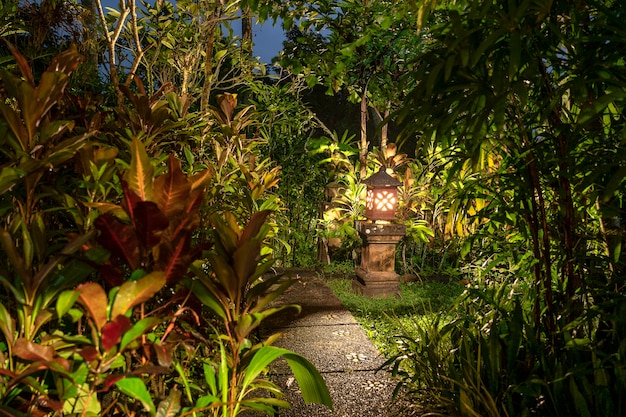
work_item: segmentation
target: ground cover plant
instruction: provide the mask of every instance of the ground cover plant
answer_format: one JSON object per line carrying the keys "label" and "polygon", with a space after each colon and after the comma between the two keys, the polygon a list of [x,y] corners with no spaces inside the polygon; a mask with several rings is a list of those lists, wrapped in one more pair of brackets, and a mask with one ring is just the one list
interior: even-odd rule
{"label": "ground cover plant", "polygon": [[404,336],[411,333],[414,328],[436,316],[444,315],[452,309],[458,298],[465,289],[462,284],[454,282],[448,283],[420,281],[416,282],[407,282],[400,285],[401,292],[398,297],[376,298],[366,297],[355,293],[352,288],[352,278],[338,278],[328,275],[327,282],[344,305],[354,316],[384,357],[389,358],[393,357],[404,351]]}

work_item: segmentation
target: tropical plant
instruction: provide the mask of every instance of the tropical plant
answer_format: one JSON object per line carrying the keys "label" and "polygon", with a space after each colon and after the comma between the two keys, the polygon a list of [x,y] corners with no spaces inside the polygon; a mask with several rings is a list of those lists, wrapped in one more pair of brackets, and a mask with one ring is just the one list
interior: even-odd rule
{"label": "tropical plant", "polygon": [[[412,75],[417,83],[404,110],[410,133],[420,132],[422,151],[438,145],[448,161],[446,176],[451,201],[447,223],[457,235],[468,235],[462,247],[468,264],[485,276],[485,294],[506,294],[510,297],[474,297],[463,302],[467,317],[490,317],[486,322],[461,321],[449,327],[456,349],[447,376],[455,385],[455,405],[467,415],[527,415],[534,412],[543,415],[620,415],[625,411],[618,390],[623,388],[623,374],[609,371],[611,359],[620,357],[623,346],[623,323],[616,317],[624,302],[622,232],[614,231],[602,212],[622,218],[623,174],[614,164],[614,156],[622,152],[624,87],[623,41],[612,42],[624,33],[615,19],[625,13],[622,3],[518,2],[469,2],[465,8],[438,10],[442,21],[429,27],[429,49],[415,58],[420,62]],[[507,360],[494,366],[495,358],[506,352]]]}
{"label": "tropical plant", "polygon": [[[268,278],[266,274],[272,266],[270,253],[263,249],[263,242],[270,228],[264,223],[270,211],[262,211],[252,215],[247,225],[243,228],[239,226],[234,215],[226,212],[223,217],[215,214],[210,219],[215,232],[215,247],[205,261],[197,261],[191,267],[196,276],[188,283],[192,291],[204,305],[221,320],[221,331],[217,335],[220,352],[216,362],[207,361],[204,368],[209,391],[194,404],[199,408],[207,408],[214,416],[231,417],[248,408],[274,414],[275,408],[289,405],[280,399],[281,391],[277,386],[264,376],[267,367],[279,357],[283,357],[291,367],[306,402],[315,402],[332,408],[332,403],[323,378],[308,360],[293,352],[272,345],[280,335],[276,334],[256,343],[252,340],[253,332],[266,318],[287,308],[298,307],[289,305],[275,306],[270,304],[292,284],[291,279],[283,279],[278,274]],[[279,398],[254,396],[259,390],[264,390]]]}
{"label": "tropical plant", "polygon": [[4,290],[0,300],[0,326],[3,337],[0,350],[3,383],[0,395],[2,405],[7,412],[38,413],[48,400],[54,410],[59,405],[51,394],[49,382],[44,380],[49,371],[67,379],[67,361],[60,353],[60,348],[52,342],[49,327],[55,316],[55,304],[63,290],[77,285],[91,273],[88,260],[80,255],[81,248],[93,237],[92,233],[78,234],[63,215],[64,202],[62,190],[68,183],[75,184],[65,173],[69,160],[82,148],[93,133],[89,131],[74,131],[75,122],[56,118],[56,105],[62,106],[71,73],[76,69],[81,59],[74,47],[56,56],[49,67],[37,80],[23,55],[7,43],[23,77],[18,77],[6,71],[1,72],[5,95],[0,101],[0,127],[4,158],[0,172],[0,197],[3,225],[0,231],[0,243],[3,255],[3,263],[0,267],[0,281]]}

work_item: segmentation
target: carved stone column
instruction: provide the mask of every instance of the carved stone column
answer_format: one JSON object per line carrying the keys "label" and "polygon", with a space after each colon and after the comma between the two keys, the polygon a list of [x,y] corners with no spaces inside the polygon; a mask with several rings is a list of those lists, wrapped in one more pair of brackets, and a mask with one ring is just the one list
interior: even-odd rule
{"label": "carved stone column", "polygon": [[399,275],[395,273],[395,251],[397,243],[402,239],[406,232],[405,226],[396,224],[385,224],[357,221],[356,227],[363,241],[363,247],[361,257],[361,264],[356,269],[356,278],[353,282],[353,290],[366,296],[375,297],[382,297],[395,296],[399,294]]}

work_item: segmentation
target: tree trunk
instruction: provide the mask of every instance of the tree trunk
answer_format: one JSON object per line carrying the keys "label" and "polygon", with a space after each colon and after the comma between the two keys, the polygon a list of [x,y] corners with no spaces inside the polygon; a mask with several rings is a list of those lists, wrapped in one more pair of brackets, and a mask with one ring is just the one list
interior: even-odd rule
{"label": "tree trunk", "polygon": [[361,134],[359,158],[360,160],[360,173],[361,179],[365,178],[367,174],[367,155],[368,151],[369,143],[367,139],[367,100],[366,96],[367,90],[367,86],[365,86],[362,93],[361,97],[360,110],[360,128]]}
{"label": "tree trunk", "polygon": [[388,141],[388,129],[389,125],[388,118],[390,114],[391,102],[389,101],[388,100],[387,105],[383,116],[383,120],[384,124],[382,125],[381,132],[381,148],[383,151],[386,149]]}
{"label": "tree trunk", "polygon": [[242,11],[241,17],[242,37],[242,54],[246,57],[251,58],[253,50],[252,46],[253,44],[252,15],[251,11],[250,6],[246,6]]}
{"label": "tree trunk", "polygon": [[201,95],[200,104],[200,110],[205,113],[208,110],[212,84],[213,70],[213,47],[214,43],[216,26],[218,21],[217,16],[218,10],[217,5],[212,14],[203,25],[203,37],[205,40],[205,53],[204,78]]}

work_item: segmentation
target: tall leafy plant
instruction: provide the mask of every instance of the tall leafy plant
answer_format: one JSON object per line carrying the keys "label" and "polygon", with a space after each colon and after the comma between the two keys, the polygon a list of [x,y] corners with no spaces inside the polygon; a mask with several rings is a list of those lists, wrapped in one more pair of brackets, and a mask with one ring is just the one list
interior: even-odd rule
{"label": "tall leafy plant", "polygon": [[[185,275],[190,264],[200,253],[201,247],[193,247],[192,240],[193,234],[200,224],[200,211],[205,193],[205,185],[210,175],[210,171],[206,170],[189,177],[182,172],[180,162],[171,154],[168,160],[168,171],[156,177],[154,167],[142,143],[138,139],[134,139],[131,146],[132,159],[129,168],[124,175],[122,184],[124,192],[121,206],[103,204],[99,206],[105,213],[96,219],[95,224],[100,232],[98,242],[112,253],[112,259],[103,272],[113,284],[118,285],[123,281],[127,273],[140,269],[147,271],[164,271],[168,282],[173,285]],[[127,269],[123,269],[120,265],[125,265]]]}
{"label": "tall leafy plant", "polygon": [[254,342],[253,331],[268,317],[292,306],[275,306],[270,304],[293,283],[276,275],[270,278],[264,276],[271,268],[272,262],[268,252],[263,249],[263,242],[270,228],[264,223],[270,211],[263,211],[254,214],[246,226],[240,227],[234,215],[226,212],[223,217],[215,214],[210,219],[215,232],[215,245],[205,262],[198,261],[191,267],[196,277],[189,284],[193,292],[204,305],[220,319],[223,333],[218,335],[220,353],[215,363],[206,363],[205,372],[209,393],[196,401],[196,407],[205,404],[213,416],[232,417],[249,408],[274,414],[275,408],[289,405],[278,398],[255,396],[261,388],[278,396],[282,395],[280,389],[263,375],[267,367],[281,356],[288,362],[299,384],[306,402],[314,402],[332,407],[331,399],[323,378],[310,362],[298,354],[272,345],[280,335],[275,334],[262,341]]}
{"label": "tall leafy plant", "polygon": [[[514,264],[515,278],[526,282],[520,302],[523,313],[492,321],[465,338],[466,351],[489,351],[493,357],[498,356],[498,345],[477,333],[500,334],[499,343],[515,345],[514,332],[499,333],[501,328],[514,325],[525,330],[520,350],[530,354],[526,361],[541,364],[535,375],[546,384],[518,394],[546,398],[542,413],[587,415],[624,413],[620,397],[611,387],[623,387],[621,372],[607,376],[607,359],[619,357],[623,349],[623,332],[618,317],[624,303],[622,232],[615,230],[604,214],[611,212],[614,220],[623,217],[624,176],[615,157],[623,153],[624,99],[623,30],[617,21],[626,12],[621,2],[538,2],[513,1],[503,5],[498,2],[469,2],[464,9],[442,11],[446,19],[430,27],[432,41],[412,75],[418,83],[404,109],[411,133],[420,132],[422,149],[433,143],[447,151],[451,162],[448,183],[457,187],[451,195],[455,211],[472,214],[477,221],[473,226],[474,237],[464,249],[488,276],[490,285],[512,277],[496,274]],[[455,380],[460,382],[475,367],[500,412],[514,410],[502,399],[507,396],[496,389],[499,379],[482,360],[457,357]],[[483,163],[491,153],[497,163],[489,168]],[[487,310],[500,306],[489,300]],[[560,404],[573,404],[566,411]],[[463,231],[473,231],[464,223]],[[571,365],[571,372],[562,372]]]}
{"label": "tall leafy plant", "polygon": [[92,132],[76,133],[74,121],[58,119],[55,111],[62,107],[70,75],[78,66],[82,58],[73,47],[57,56],[37,80],[23,55],[7,43],[15,58],[21,78],[4,70],[0,73],[6,95],[0,102],[0,139],[5,157],[0,170],[0,200],[3,225],[0,229],[0,245],[4,256],[0,269],[0,281],[5,291],[0,300],[0,326],[3,338],[0,354],[3,363],[1,398],[7,409],[15,411],[36,412],[41,409],[41,400],[49,400],[54,403],[43,379],[49,369],[63,375],[67,370],[67,361],[59,353],[56,346],[47,339],[49,323],[55,318],[55,304],[63,290],[79,284],[91,271],[85,259],[78,256],[80,250],[93,236],[89,233],[80,235],[65,223],[63,216],[58,214],[65,206],[57,198],[60,194],[54,187],[57,175],[62,175],[67,163],[85,144]]}

